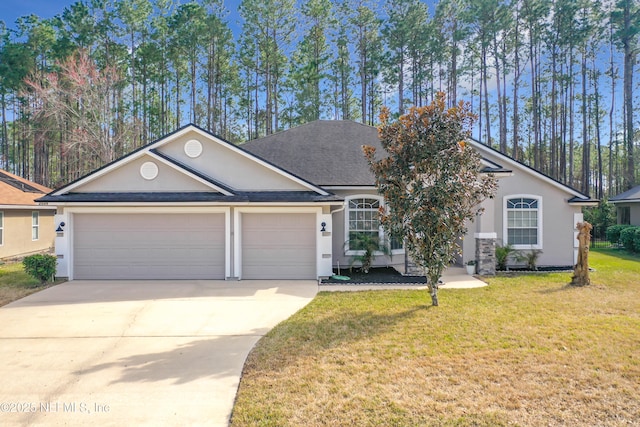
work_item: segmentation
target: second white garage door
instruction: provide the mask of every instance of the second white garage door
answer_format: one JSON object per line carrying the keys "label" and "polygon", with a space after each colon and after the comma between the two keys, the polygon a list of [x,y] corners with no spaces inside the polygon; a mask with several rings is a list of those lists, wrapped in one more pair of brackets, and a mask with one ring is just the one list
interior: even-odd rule
{"label": "second white garage door", "polygon": [[74,255],[74,279],[225,279],[225,222],[223,213],[193,214],[74,214],[73,257]]}
{"label": "second white garage door", "polygon": [[242,279],[316,279],[316,214],[243,213],[242,218]]}

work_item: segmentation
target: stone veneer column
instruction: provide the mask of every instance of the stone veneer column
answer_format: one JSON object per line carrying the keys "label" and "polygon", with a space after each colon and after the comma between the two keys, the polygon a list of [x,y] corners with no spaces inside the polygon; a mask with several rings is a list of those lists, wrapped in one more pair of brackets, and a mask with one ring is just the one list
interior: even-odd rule
{"label": "stone veneer column", "polygon": [[476,245],[475,257],[476,259],[476,273],[480,275],[495,275],[496,269],[496,262],[495,253],[497,233],[485,232],[483,233],[475,233]]}

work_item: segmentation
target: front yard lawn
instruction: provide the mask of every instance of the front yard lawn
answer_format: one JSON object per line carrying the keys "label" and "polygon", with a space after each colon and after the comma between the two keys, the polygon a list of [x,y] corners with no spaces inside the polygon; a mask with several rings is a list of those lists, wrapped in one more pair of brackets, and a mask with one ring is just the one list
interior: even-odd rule
{"label": "front yard lawn", "polygon": [[269,333],[253,350],[246,363],[232,419],[232,426],[492,426],[521,425],[622,426],[639,425],[640,411],[640,260],[613,250],[591,251],[592,286],[583,288],[568,287],[571,273],[538,274],[490,278],[488,288],[440,290],[440,307],[431,307],[427,290],[370,291],[337,293],[321,292],[312,303]]}
{"label": "front yard lawn", "polygon": [[0,265],[0,306],[4,305],[50,286],[51,285],[41,285],[38,280],[28,275],[24,270],[21,262],[17,262]]}

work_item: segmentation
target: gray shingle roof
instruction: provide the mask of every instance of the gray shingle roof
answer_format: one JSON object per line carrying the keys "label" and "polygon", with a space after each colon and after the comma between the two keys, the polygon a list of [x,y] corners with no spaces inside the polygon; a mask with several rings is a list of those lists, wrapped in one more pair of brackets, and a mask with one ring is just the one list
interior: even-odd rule
{"label": "gray shingle roof", "polygon": [[292,173],[320,186],[375,186],[375,179],[370,170],[362,151],[362,145],[374,146],[380,154],[382,150],[375,127],[344,120],[318,120],[242,144],[242,148]]}
{"label": "gray shingle roof", "polygon": [[610,198],[609,201],[613,202],[632,201],[640,201],[640,185],[628,190],[622,193]]}

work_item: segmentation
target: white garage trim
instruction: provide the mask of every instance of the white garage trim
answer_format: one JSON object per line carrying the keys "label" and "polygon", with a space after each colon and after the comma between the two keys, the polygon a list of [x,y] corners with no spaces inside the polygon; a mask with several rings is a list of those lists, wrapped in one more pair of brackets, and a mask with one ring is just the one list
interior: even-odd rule
{"label": "white garage trim", "polygon": [[63,276],[65,272],[70,281],[74,279],[74,238],[73,234],[74,230],[74,214],[172,214],[192,214],[223,213],[225,217],[225,277],[231,276],[231,239],[230,234],[231,216],[229,207],[149,207],[141,206],[139,207],[104,207],[100,208],[96,207],[68,207],[64,209],[64,213],[57,218],[65,222],[64,233],[61,237],[59,234],[55,241],[62,240],[64,243],[59,246],[65,249],[62,251],[57,251],[58,261],[58,275]]}
{"label": "white garage trim", "polygon": [[[324,218],[325,222],[327,217],[322,215],[322,207],[239,207],[234,209],[234,234],[233,238],[234,256],[234,271],[239,279],[242,279],[242,214],[247,213],[287,213],[293,214],[300,213],[315,214],[316,217],[314,234],[316,233],[315,243],[316,245],[316,277],[328,275],[326,271],[326,263],[322,256],[323,240],[330,239],[332,236],[323,236],[321,231],[321,224]],[[329,263],[329,272],[331,267]]]}

